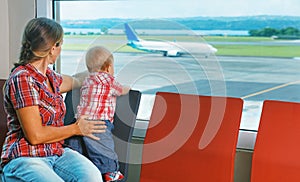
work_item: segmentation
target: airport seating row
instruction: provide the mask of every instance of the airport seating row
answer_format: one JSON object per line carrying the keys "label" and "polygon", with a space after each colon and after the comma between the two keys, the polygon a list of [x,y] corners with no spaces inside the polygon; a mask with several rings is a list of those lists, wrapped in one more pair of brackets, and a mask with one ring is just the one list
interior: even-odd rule
{"label": "airport seating row", "polygon": [[[243,105],[243,101],[237,98],[206,96],[189,95],[170,93],[157,93],[148,127],[144,141],[140,180],[141,182],[160,181],[234,181],[234,158],[239,127]],[[300,168],[300,160],[299,156],[300,148],[297,144],[300,137],[300,103],[271,100],[264,101],[258,132],[253,152],[250,182],[267,182],[300,181],[300,176],[298,172]]]}
{"label": "airport seating row", "polygon": [[[140,177],[140,182],[155,181],[234,181],[234,161],[241,117],[243,109],[243,100],[239,98],[191,95],[174,93],[158,92],[156,96],[146,135],[144,139]],[[262,181],[266,182],[270,181],[300,181],[300,176],[298,173],[300,166],[299,156],[300,148],[297,144],[300,137],[300,103],[267,100],[264,101],[252,159],[251,179],[248,181],[257,182]],[[120,141],[127,141],[128,145],[117,150],[122,151],[119,155],[125,154],[123,168],[122,170],[128,170],[127,159],[137,110],[139,106],[140,92],[132,90],[130,95],[124,97],[122,103],[126,103],[122,106],[118,106],[117,112],[122,112],[119,116],[118,122],[125,125],[127,129],[124,137],[119,137]],[[1,123],[0,142],[1,147],[6,131],[6,117],[2,106],[0,109]],[[3,93],[1,92],[0,102],[3,106]],[[5,80],[0,80],[1,91]],[[122,131],[116,131],[115,135],[122,133]],[[124,119],[124,117],[130,114],[129,118]],[[127,123],[129,120],[134,122]]]}

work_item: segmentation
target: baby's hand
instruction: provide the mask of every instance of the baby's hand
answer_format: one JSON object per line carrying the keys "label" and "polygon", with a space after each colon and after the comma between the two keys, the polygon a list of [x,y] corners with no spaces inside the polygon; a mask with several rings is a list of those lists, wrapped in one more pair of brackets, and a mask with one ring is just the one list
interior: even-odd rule
{"label": "baby's hand", "polygon": [[129,92],[131,88],[127,86],[123,86],[122,91],[122,95],[125,95]]}

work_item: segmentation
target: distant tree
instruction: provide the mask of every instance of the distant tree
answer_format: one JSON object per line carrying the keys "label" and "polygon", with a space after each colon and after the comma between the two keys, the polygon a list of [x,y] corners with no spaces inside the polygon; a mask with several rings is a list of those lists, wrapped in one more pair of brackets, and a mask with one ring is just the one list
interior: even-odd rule
{"label": "distant tree", "polygon": [[281,29],[280,32],[281,35],[294,35],[295,36],[300,35],[300,33],[299,29],[297,29],[293,27],[286,27],[288,28]]}
{"label": "distant tree", "polygon": [[289,27],[278,30],[273,28],[264,28],[260,30],[250,30],[249,33],[250,36],[255,36],[268,37],[277,36],[286,37],[290,37],[294,36],[295,37],[300,36],[300,30],[296,28],[292,27]]}
{"label": "distant tree", "polygon": [[265,28],[260,32],[261,36],[268,37],[274,36],[278,34],[278,30],[277,30],[273,28]]}
{"label": "distant tree", "polygon": [[249,30],[249,32],[248,32],[250,36],[258,36],[259,32],[259,30]]}

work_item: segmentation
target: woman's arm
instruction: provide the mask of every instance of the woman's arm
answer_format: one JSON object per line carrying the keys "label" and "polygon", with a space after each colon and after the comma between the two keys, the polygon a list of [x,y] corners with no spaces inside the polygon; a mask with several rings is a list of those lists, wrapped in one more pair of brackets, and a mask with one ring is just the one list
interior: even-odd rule
{"label": "woman's arm", "polygon": [[63,81],[60,87],[60,91],[63,93],[67,92],[73,89],[73,88],[77,88],[81,87],[82,84],[86,77],[88,76],[89,72],[87,71],[83,71],[78,73],[73,76],[66,75],[62,75],[63,79]]}
{"label": "woman's arm", "polygon": [[67,75],[62,75],[62,80],[63,78],[62,84],[60,86],[60,92],[63,93],[67,92],[73,89],[74,88],[79,88],[81,85],[81,81],[74,77]]}
{"label": "woman's arm", "polygon": [[38,106],[28,106],[30,107],[25,107],[17,110],[17,115],[26,138],[32,145],[35,145],[45,143],[50,143],[60,141],[65,139],[74,135],[80,135],[87,136],[96,140],[100,139],[92,134],[94,133],[101,133],[105,132],[105,122],[101,121],[93,121],[91,122],[84,119],[84,116],[80,118],[73,124],[65,126],[58,127],[52,126],[43,126],[39,111]]}

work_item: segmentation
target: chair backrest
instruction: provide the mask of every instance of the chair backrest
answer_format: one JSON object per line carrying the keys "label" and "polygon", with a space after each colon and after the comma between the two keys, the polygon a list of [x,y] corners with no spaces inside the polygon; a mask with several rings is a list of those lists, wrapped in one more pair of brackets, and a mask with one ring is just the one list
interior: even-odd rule
{"label": "chair backrest", "polygon": [[[121,181],[126,181],[128,175],[129,149],[134,128],[135,124],[141,96],[141,92],[134,90],[130,90],[128,94],[121,96],[117,98],[116,109],[114,117],[114,128],[113,132],[115,145],[115,150],[118,155],[120,166],[120,170],[124,175],[124,179]],[[67,108],[67,112],[64,120],[66,125],[73,122],[74,114],[76,112],[76,108],[79,103],[80,99],[80,89],[75,89],[69,92],[68,92],[65,99],[65,103]],[[81,138],[76,138],[79,140]]]}
{"label": "chair backrest", "polygon": [[66,106],[66,114],[64,120],[64,124],[67,125],[68,125],[74,122],[73,120],[75,116],[76,111],[80,101],[80,88],[76,88],[78,89],[74,89],[68,92],[67,93],[64,101]]}
{"label": "chair backrest", "polygon": [[300,147],[299,143],[300,137],[300,103],[266,100],[268,101],[264,101],[261,117],[252,159],[251,182],[257,182],[261,181],[266,182],[281,182],[285,181],[292,182],[300,181],[300,177],[299,173],[300,169]]}
{"label": "chair backrest", "polygon": [[120,166],[120,171],[122,171],[124,175],[124,179],[121,181],[126,181],[128,176],[128,172],[130,148],[131,141],[133,134],[134,126],[135,128],[136,118],[140,102],[141,94],[141,92],[134,90],[130,90],[129,94],[118,97],[117,100],[116,111],[114,117],[114,127],[113,133],[115,145],[115,150],[118,155],[119,162]]}
{"label": "chair backrest", "polygon": [[171,93],[163,93],[161,92],[156,94],[154,105],[145,138],[142,155],[142,162],[140,178],[140,182],[179,181],[208,181],[212,182],[233,181],[234,171],[234,162],[237,140],[243,105],[243,101],[238,98],[234,98],[207,96],[188,95]]}
{"label": "chair backrest", "polygon": [[2,151],[2,146],[4,142],[7,131],[8,131],[7,126],[7,116],[4,110],[4,102],[3,98],[4,100],[3,91],[3,87],[6,80],[2,79],[0,79],[0,129],[1,127],[0,132],[0,155]]}

